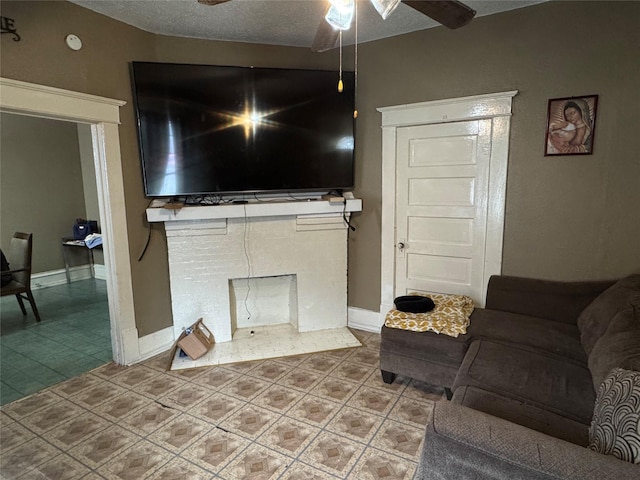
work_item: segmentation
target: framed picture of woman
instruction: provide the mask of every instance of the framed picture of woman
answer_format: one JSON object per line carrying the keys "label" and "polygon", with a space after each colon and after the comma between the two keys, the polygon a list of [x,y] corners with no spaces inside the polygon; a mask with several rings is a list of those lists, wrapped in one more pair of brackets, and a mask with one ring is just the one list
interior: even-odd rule
{"label": "framed picture of woman", "polygon": [[545,151],[545,156],[556,155],[587,155],[593,153],[593,143],[598,95],[590,95],[586,96],[549,99],[548,104]]}

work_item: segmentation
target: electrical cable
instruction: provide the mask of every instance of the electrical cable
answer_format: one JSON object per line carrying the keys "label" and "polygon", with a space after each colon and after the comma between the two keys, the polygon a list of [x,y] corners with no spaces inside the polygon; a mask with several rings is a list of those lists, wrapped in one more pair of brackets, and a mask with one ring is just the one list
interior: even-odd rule
{"label": "electrical cable", "polygon": [[[149,223],[147,219],[146,224],[147,222],[147,227],[148,233],[146,242],[142,251],[139,257],[138,258],[138,262],[140,262],[144,256],[148,247],[150,243],[152,228],[150,222]],[[148,205],[147,209],[150,207],[153,202],[153,200],[151,200]],[[146,213],[146,208],[145,211]]]}
{"label": "electrical cable", "polygon": [[243,247],[245,255],[247,262],[247,289],[244,301],[244,306],[247,313],[247,320],[250,321],[252,314],[248,307],[248,300],[251,288],[250,280],[252,273],[251,263],[248,251],[247,245],[248,223],[248,219],[247,215],[246,204],[243,204],[244,214],[244,222],[243,243]]}
{"label": "electrical cable", "polygon": [[351,226],[350,220],[347,218],[346,213],[347,200],[348,199],[344,198],[343,207],[343,211],[342,213],[343,219],[346,225],[351,231],[355,231],[356,229],[357,228],[352,225]]}

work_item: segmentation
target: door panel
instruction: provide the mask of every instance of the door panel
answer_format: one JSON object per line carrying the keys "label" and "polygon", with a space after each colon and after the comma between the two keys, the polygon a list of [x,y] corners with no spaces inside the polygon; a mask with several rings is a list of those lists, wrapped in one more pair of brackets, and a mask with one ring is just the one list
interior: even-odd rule
{"label": "door panel", "polygon": [[491,120],[477,120],[464,122],[398,128],[397,140],[396,201],[396,242],[404,247],[396,249],[396,272],[395,295],[404,295],[413,291],[466,294],[482,304],[484,256],[486,236],[488,181],[491,146]]}

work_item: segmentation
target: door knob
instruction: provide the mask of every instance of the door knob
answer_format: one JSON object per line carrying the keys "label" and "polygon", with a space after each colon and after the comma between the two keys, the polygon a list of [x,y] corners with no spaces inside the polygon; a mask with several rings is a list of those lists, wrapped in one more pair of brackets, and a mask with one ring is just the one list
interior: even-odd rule
{"label": "door knob", "polygon": [[405,248],[405,244],[403,242],[399,242],[397,245],[398,249],[401,251],[403,251]]}

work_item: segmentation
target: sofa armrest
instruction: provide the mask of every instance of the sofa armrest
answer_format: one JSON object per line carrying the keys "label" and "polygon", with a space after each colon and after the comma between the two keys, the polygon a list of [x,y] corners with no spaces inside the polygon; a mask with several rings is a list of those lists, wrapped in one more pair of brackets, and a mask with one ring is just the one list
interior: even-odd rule
{"label": "sofa armrest", "polygon": [[592,281],[572,282],[532,279],[520,277],[497,275],[490,278],[488,286],[485,308],[532,316],[566,323],[575,324],[580,313],[601,293],[615,283],[615,281]]}
{"label": "sofa armrest", "polygon": [[439,401],[435,405],[426,433],[419,466],[414,480],[511,479],[533,479],[600,480],[604,478],[637,479],[640,472],[640,466],[635,465],[544,434],[491,415],[449,402]]}

